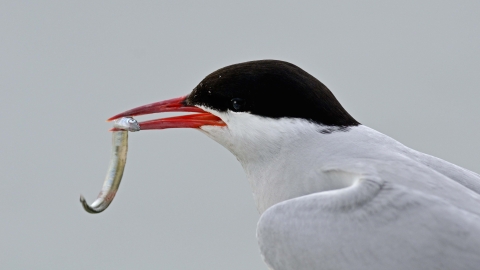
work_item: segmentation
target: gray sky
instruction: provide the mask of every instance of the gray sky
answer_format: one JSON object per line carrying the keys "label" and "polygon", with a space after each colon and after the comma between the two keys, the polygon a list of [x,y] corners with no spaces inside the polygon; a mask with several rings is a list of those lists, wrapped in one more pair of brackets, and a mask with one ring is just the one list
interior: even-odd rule
{"label": "gray sky", "polygon": [[109,162],[111,136],[105,118],[136,106],[186,94],[207,74],[226,65],[256,59],[280,59],[296,64],[326,84],[350,113],[360,122],[384,133],[415,149],[434,155],[480,173],[480,124],[478,120],[480,93],[480,1],[343,1],[262,1],[189,1],[131,1],[0,1],[0,110],[4,125],[0,143],[0,266],[4,269],[266,269],[260,257],[255,236],[256,223],[259,217],[241,167],[229,152],[196,130],[147,131],[131,134],[128,160],[121,188],[113,204],[103,214],[91,215],[84,212],[78,200],[81,192],[91,203],[100,190]]}

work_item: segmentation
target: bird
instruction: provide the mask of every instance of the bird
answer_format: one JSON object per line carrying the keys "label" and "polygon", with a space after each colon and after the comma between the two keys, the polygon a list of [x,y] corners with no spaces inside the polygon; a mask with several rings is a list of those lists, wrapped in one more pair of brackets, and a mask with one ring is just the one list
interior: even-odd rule
{"label": "bird", "polygon": [[352,117],[323,83],[296,65],[281,60],[257,60],[230,65],[219,69],[208,75],[187,95],[138,107],[113,116],[108,120],[162,112],[190,112],[185,115],[140,122],[140,129],[191,128],[197,129],[229,150],[241,164],[251,185],[254,199],[260,215],[256,232],[261,254],[268,268],[276,270],[349,269],[480,269],[480,175],[436,157],[411,149],[392,138],[362,124]]}

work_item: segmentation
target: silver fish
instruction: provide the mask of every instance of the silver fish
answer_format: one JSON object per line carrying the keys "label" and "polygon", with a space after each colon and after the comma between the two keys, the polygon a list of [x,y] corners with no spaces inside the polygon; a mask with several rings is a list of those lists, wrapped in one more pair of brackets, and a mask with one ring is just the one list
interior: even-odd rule
{"label": "silver fish", "polygon": [[113,200],[119,187],[123,174],[126,162],[128,146],[128,131],[139,131],[140,127],[137,121],[130,117],[125,117],[114,121],[114,128],[118,130],[112,132],[112,152],[109,167],[102,189],[97,198],[91,205],[88,205],[84,197],[81,194],[80,200],[85,210],[90,213],[99,213],[105,210]]}
{"label": "silver fish", "polygon": [[134,119],[130,117],[122,117],[122,118],[115,120],[113,124],[114,124],[114,128],[128,131],[135,132],[140,130],[140,126],[138,122]]}

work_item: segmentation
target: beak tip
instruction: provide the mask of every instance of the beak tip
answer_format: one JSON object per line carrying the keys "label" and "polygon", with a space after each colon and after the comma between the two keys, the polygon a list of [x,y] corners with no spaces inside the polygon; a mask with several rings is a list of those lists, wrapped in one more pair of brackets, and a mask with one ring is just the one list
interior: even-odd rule
{"label": "beak tip", "polygon": [[119,118],[118,115],[116,115],[111,117],[107,119],[106,118],[106,122],[110,122]]}

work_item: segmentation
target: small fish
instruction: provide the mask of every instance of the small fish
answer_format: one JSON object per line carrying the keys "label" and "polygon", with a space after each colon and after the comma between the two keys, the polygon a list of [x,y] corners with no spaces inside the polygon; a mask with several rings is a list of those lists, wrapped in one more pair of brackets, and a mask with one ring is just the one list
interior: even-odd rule
{"label": "small fish", "polygon": [[124,117],[119,119],[118,119],[113,122],[114,126],[115,129],[131,131],[131,132],[135,132],[140,130],[140,126],[138,122],[134,119],[130,117]]}
{"label": "small fish", "polygon": [[99,213],[105,210],[113,200],[119,187],[123,174],[126,162],[128,146],[128,131],[136,132],[140,130],[140,126],[136,120],[130,117],[126,117],[118,119],[114,123],[114,129],[118,131],[112,131],[112,149],[111,158],[108,171],[101,191],[96,200],[89,206],[84,198],[81,194],[80,200],[85,210],[90,213]]}

